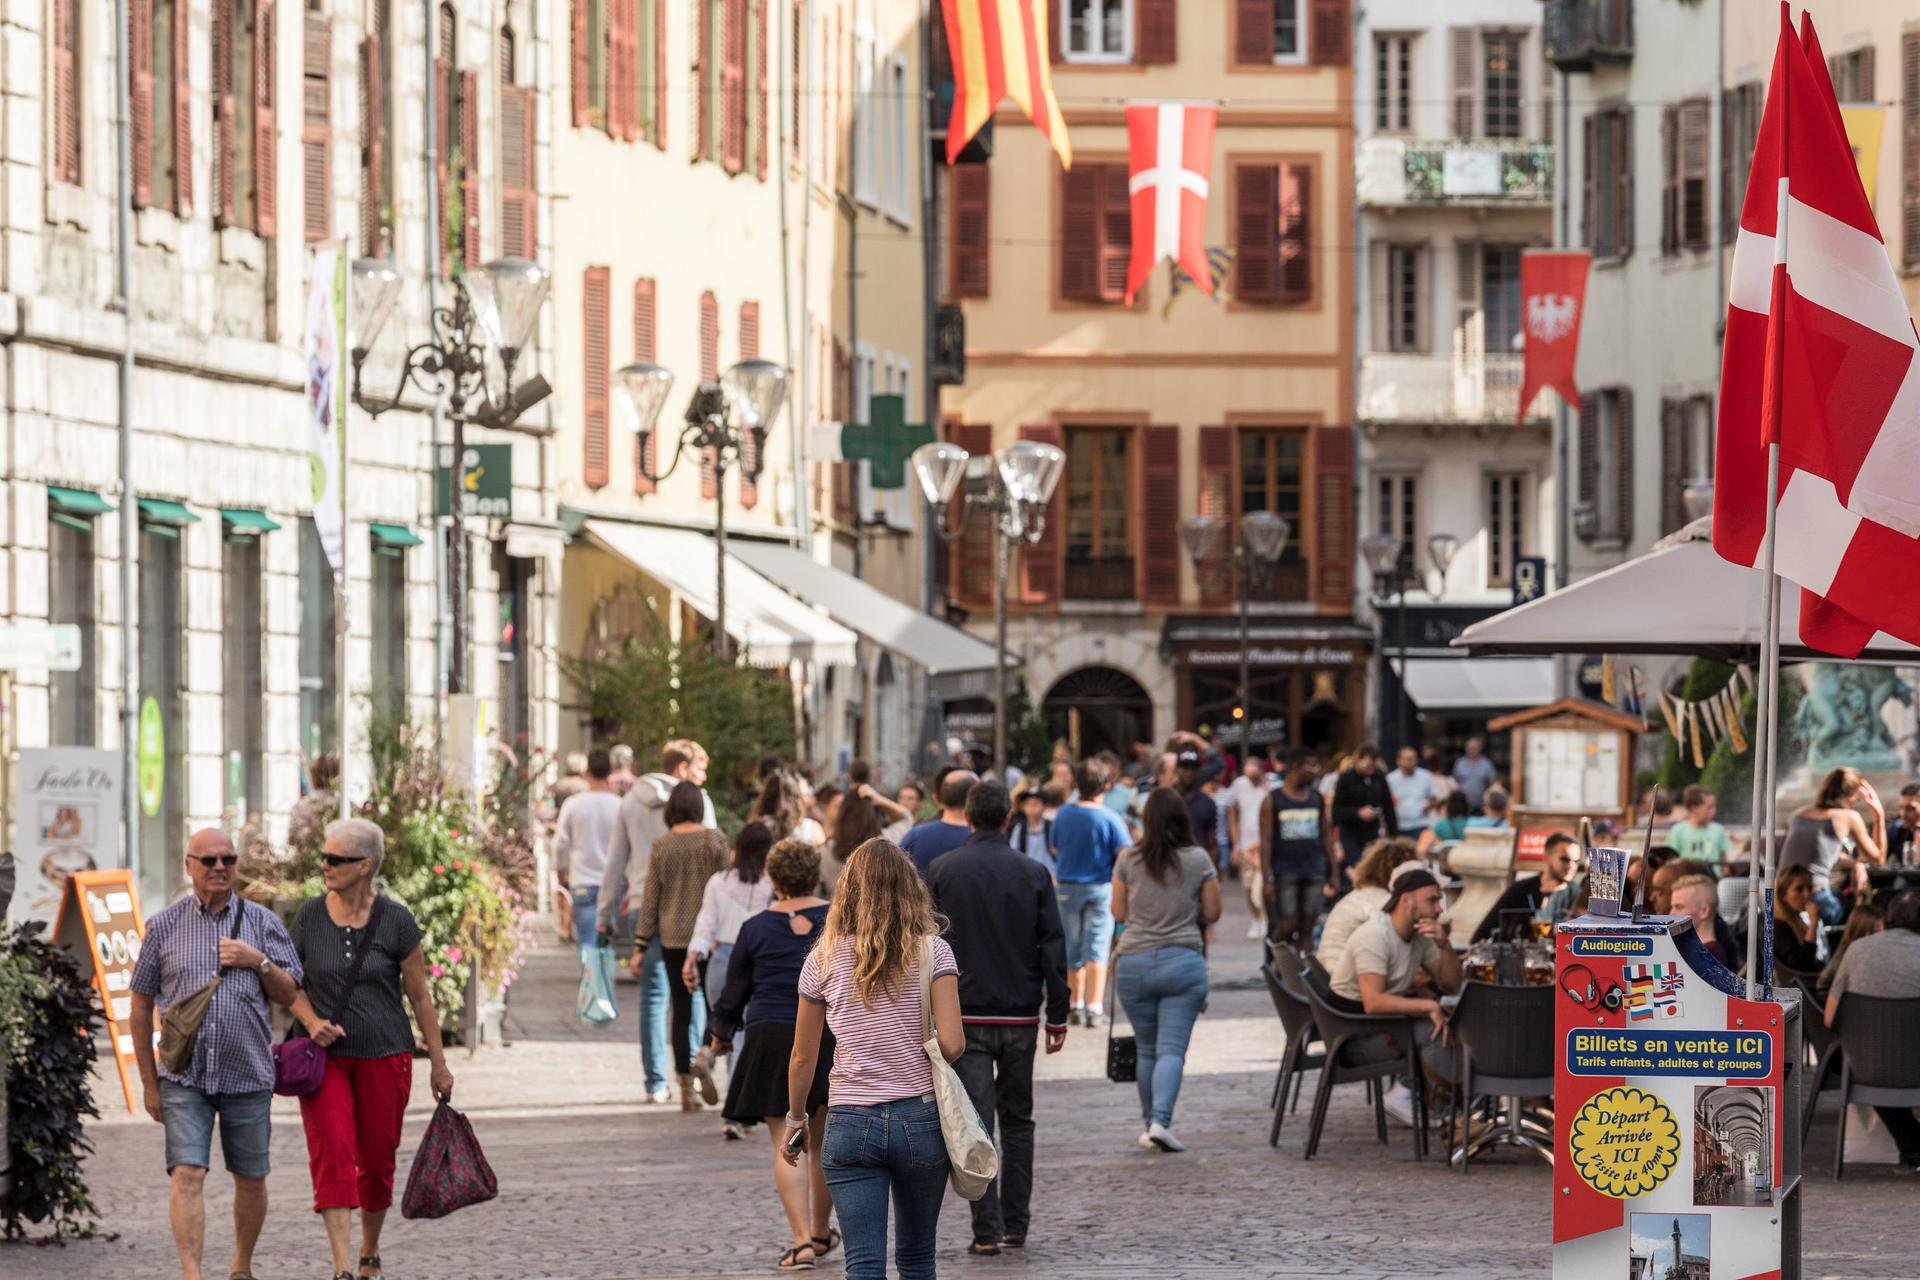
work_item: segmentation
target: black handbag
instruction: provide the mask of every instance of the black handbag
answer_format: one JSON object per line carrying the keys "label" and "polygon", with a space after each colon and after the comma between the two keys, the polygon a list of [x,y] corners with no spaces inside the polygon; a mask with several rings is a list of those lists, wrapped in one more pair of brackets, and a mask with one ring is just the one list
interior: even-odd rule
{"label": "black handbag", "polygon": [[1131,1083],[1137,1080],[1137,1039],[1133,1034],[1117,1035],[1114,1030],[1114,1015],[1119,1012],[1114,995],[1115,982],[1109,969],[1108,1035],[1106,1061],[1106,1073],[1109,1080],[1116,1083]]}

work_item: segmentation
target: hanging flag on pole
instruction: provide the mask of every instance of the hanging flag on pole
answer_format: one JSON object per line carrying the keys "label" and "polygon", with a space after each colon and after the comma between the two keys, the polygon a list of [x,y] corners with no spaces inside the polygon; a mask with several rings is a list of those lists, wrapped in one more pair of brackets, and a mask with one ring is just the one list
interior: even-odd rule
{"label": "hanging flag on pole", "polygon": [[1522,255],[1521,270],[1524,328],[1524,371],[1515,424],[1524,423],[1528,410],[1541,389],[1552,388],[1576,411],[1580,405],[1575,370],[1590,255],[1587,251],[1527,250]]}
{"label": "hanging flag on pole", "polygon": [[1071,151],[1066,126],[1051,86],[1047,0],[941,0],[948,50],[953,67],[954,101],[947,134],[947,161],[951,166],[1004,98],[1012,98],[1055,149],[1064,168],[1071,168]]}
{"label": "hanging flag on pole", "polygon": [[316,529],[336,579],[343,579],[346,569],[344,531],[344,434],[346,407],[346,382],[341,365],[345,347],[347,260],[342,245],[328,244],[315,250],[305,325],[305,344],[312,508]]}
{"label": "hanging flag on pole", "polygon": [[1131,307],[1136,293],[1159,261],[1172,258],[1206,295],[1213,294],[1210,266],[1203,240],[1213,138],[1217,120],[1216,107],[1171,103],[1130,104],[1126,110],[1129,145],[1129,181],[1132,245],[1124,303]]}

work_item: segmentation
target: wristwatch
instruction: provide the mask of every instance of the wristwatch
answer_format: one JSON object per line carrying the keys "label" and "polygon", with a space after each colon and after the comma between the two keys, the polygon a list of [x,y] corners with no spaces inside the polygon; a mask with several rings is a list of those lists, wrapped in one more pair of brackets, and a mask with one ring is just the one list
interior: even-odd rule
{"label": "wristwatch", "polygon": [[263,955],[262,959],[257,967],[258,973],[262,976],[268,974],[274,967],[273,961],[268,957]]}

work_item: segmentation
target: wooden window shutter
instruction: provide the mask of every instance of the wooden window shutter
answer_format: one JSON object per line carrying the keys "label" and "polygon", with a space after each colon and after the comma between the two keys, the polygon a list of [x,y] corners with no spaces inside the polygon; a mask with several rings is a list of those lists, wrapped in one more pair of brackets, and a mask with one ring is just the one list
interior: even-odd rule
{"label": "wooden window shutter", "polygon": [[236,158],[237,104],[233,82],[234,0],[215,0],[212,82],[214,101],[214,171],[213,216],[216,226],[231,225],[235,216],[234,170]]}
{"label": "wooden window shutter", "polygon": [[461,235],[464,265],[470,271],[479,269],[482,263],[481,209],[482,205],[480,160],[479,93],[478,73],[472,70],[460,72],[461,101],[460,105],[462,165],[461,181],[463,220]]}
{"label": "wooden window shutter", "polygon": [[133,205],[146,208],[152,201],[153,59],[153,0],[132,0],[129,5],[131,158],[133,181]]}
{"label": "wooden window shutter", "polygon": [[769,12],[775,0],[753,0],[757,30],[755,46],[755,91],[756,137],[754,164],[757,178],[763,181],[768,177],[771,142],[769,102],[770,92],[770,25]]}
{"label": "wooden window shutter", "polygon": [[1272,65],[1276,55],[1273,21],[1273,0],[1235,0],[1234,61],[1240,65]]}
{"label": "wooden window shutter", "polygon": [[1349,425],[1321,425],[1313,429],[1314,489],[1314,598],[1322,607],[1344,612],[1353,605],[1355,544],[1353,434]]}
{"label": "wooden window shutter", "polygon": [[1278,166],[1278,233],[1275,296],[1283,301],[1306,301],[1311,298],[1313,281],[1312,190],[1312,170],[1304,163]]}
{"label": "wooden window shutter", "polygon": [[1577,434],[1577,476],[1576,502],[1592,507],[1597,506],[1599,469],[1599,405],[1602,397],[1612,392],[1596,392],[1581,396]]}
{"label": "wooden window shutter", "polygon": [[385,254],[382,216],[384,199],[383,114],[384,100],[381,37],[376,34],[362,39],[359,51],[362,137],[361,141],[360,248],[366,256],[379,257]]}
{"label": "wooden window shutter", "polygon": [[[963,535],[950,544],[949,582],[956,600],[977,606],[991,605],[993,597],[994,573],[994,534],[991,520],[976,514]],[[992,428],[981,424],[951,424],[948,429],[948,439],[974,456],[986,456],[992,451]],[[962,526],[962,504],[955,502],[949,509],[950,529],[959,530]]]}
{"label": "wooden window shutter", "polygon": [[[1059,601],[1064,570],[1063,558],[1065,541],[1063,535],[1065,498],[1064,486],[1057,486],[1048,504],[1042,534],[1038,541],[1019,549],[1020,577],[1020,599],[1029,604],[1047,604]],[[1059,447],[1065,446],[1060,425],[1050,423],[1022,426],[1019,438]]]}
{"label": "wooden window shutter", "polygon": [[[752,476],[759,463],[756,440],[752,434],[743,432],[740,453],[740,501],[743,508],[751,509],[757,505],[758,497],[757,481]],[[740,309],[738,343],[742,361],[758,359],[760,354],[760,307],[757,301],[742,302]]]}
{"label": "wooden window shutter", "polygon": [[1313,66],[1346,66],[1352,62],[1352,21],[1349,0],[1311,0],[1309,11],[1309,61]]}
{"label": "wooden window shutter", "polygon": [[1901,131],[1902,211],[1901,215],[1902,261],[1908,268],[1920,264],[1920,30],[1903,33],[1901,43],[1901,96],[1900,107]]}
{"label": "wooden window shutter", "polygon": [[1475,103],[1478,81],[1475,53],[1478,32],[1474,29],[1457,27],[1449,29],[1450,115],[1452,134],[1459,138],[1473,138],[1475,130]]}
{"label": "wooden window shutter", "polygon": [[715,106],[710,80],[711,64],[713,7],[725,0],[692,0],[696,10],[696,37],[691,68],[691,82],[696,125],[692,155],[695,160],[712,159],[712,116]]}
{"label": "wooden window shutter", "polygon": [[[633,357],[636,362],[657,363],[657,314],[656,281],[650,278],[640,278],[635,281],[633,292]],[[635,492],[639,494],[652,493],[657,487],[650,475],[657,467],[659,430],[657,426],[643,437],[635,436]]]}
{"label": "wooden window shutter", "polygon": [[1045,37],[1049,53],[1049,63],[1058,63],[1064,60],[1064,42],[1060,5],[1060,0],[1047,0],[1047,29]]}
{"label": "wooden window shutter", "polygon": [[1662,108],[1661,121],[1662,204],[1661,249],[1663,255],[1672,255],[1677,251],[1680,241],[1680,183],[1678,106],[1671,105]]}
{"label": "wooden window shutter", "polygon": [[1270,301],[1277,296],[1276,263],[1278,244],[1278,172],[1274,165],[1240,165],[1235,167],[1235,297],[1248,302]]}
{"label": "wooden window shutter", "polygon": [[310,242],[327,240],[331,234],[331,134],[330,130],[332,37],[330,21],[325,13],[303,12],[302,73],[302,215],[304,239]]}
{"label": "wooden window shutter", "polygon": [[193,115],[190,64],[192,26],[186,4],[174,0],[172,14],[173,53],[172,70],[174,79],[173,100],[174,116],[172,138],[175,197],[175,213],[184,216],[190,211],[192,203],[192,161]]}
{"label": "wooden window shutter", "polygon": [[534,259],[537,251],[537,209],[535,143],[536,92],[531,86],[503,85],[500,95],[500,250],[503,255]]}
{"label": "wooden window shutter", "polygon": [[1613,114],[1615,167],[1614,172],[1616,224],[1619,228],[1618,251],[1621,256],[1630,255],[1634,241],[1633,113],[1631,108],[1624,108]]}
{"label": "wooden window shutter", "polygon": [[1597,187],[1595,180],[1596,168],[1596,150],[1599,138],[1599,118],[1597,113],[1591,113],[1582,119],[1582,187],[1580,243],[1591,251],[1596,248],[1596,225],[1594,203]]}
{"label": "wooden window shutter", "polygon": [[1099,298],[1100,270],[1099,220],[1098,214],[1099,166],[1084,163],[1061,174],[1061,224],[1058,248],[1059,258],[1059,293],[1065,299],[1093,301]]}
{"label": "wooden window shutter", "polygon": [[1553,64],[1545,58],[1544,39],[1536,38],[1532,42],[1539,54],[1539,65],[1541,69],[1540,86],[1539,138],[1550,145],[1556,142],[1554,130],[1554,94]]}
{"label": "wooden window shutter", "polygon": [[255,231],[264,238],[277,235],[277,130],[276,125],[277,71],[277,6],[270,0],[259,0],[255,11],[253,68],[254,72],[253,163],[255,206]]}
{"label": "wooden window shutter", "polygon": [[1735,205],[1735,161],[1732,153],[1738,136],[1735,114],[1738,109],[1739,91],[1737,87],[1723,90],[1721,94],[1721,130],[1718,180],[1722,235],[1729,242],[1737,236],[1739,212]]}
{"label": "wooden window shutter", "polygon": [[[711,291],[706,291],[700,299],[699,341],[700,375],[702,382],[717,382],[719,375],[719,311],[716,295]],[[700,491],[703,499],[715,499],[718,495],[718,459],[716,450],[710,447],[701,450]]]}
{"label": "wooden window shutter", "polygon": [[1393,350],[1398,327],[1397,300],[1399,296],[1399,281],[1393,278],[1394,246],[1376,239],[1368,247],[1366,266],[1368,279],[1369,344],[1372,352],[1387,352]]}
{"label": "wooden window shutter", "polygon": [[1696,99],[1681,104],[1678,110],[1678,228],[1680,246],[1694,250],[1705,249],[1708,245],[1708,189],[1710,109],[1707,101]]}
{"label": "wooden window shutter", "polygon": [[653,0],[653,13],[655,26],[653,44],[652,91],[654,98],[653,127],[653,140],[660,151],[667,149],[667,110],[668,88],[667,61],[667,0]]}
{"label": "wooden window shutter", "polygon": [[747,28],[745,8],[746,0],[723,0],[721,85],[722,103],[722,165],[729,173],[739,173],[745,166],[746,62]]}
{"label": "wooden window shutter", "polygon": [[584,336],[582,345],[584,357],[583,407],[584,411],[583,482],[594,489],[609,483],[609,435],[610,269],[604,266],[592,266],[585,269],[583,290]]}
{"label": "wooden window shutter", "polygon": [[1685,481],[1685,440],[1686,400],[1664,397],[1661,402],[1660,514],[1659,533],[1663,535],[1679,528],[1685,521],[1682,487]]}
{"label": "wooden window shutter", "polygon": [[81,0],[54,0],[51,6],[52,44],[51,52],[54,156],[53,170],[56,180],[76,185],[81,181],[80,146],[81,132],[78,65]]}
{"label": "wooden window shutter", "polygon": [[1855,51],[1858,101],[1871,103],[1877,100],[1876,87],[1876,46],[1866,45]]}
{"label": "wooden window shutter", "polygon": [[1633,414],[1631,389],[1622,387],[1617,393],[1619,409],[1615,442],[1615,497],[1617,517],[1616,536],[1624,541],[1632,541],[1634,529],[1634,476],[1633,472],[1635,424]]}
{"label": "wooden window shutter", "polygon": [[1139,546],[1141,566],[1139,588],[1143,602],[1177,606],[1181,592],[1180,567],[1184,549],[1179,533],[1180,503],[1179,476],[1180,462],[1179,427],[1155,424],[1142,429],[1142,449]]}
{"label": "wooden window shutter", "polygon": [[[1136,20],[1135,61],[1142,65],[1169,65],[1177,62],[1177,0],[1136,0]],[[1057,35],[1050,34],[1051,38],[1057,39]]]}
{"label": "wooden window shutter", "polygon": [[951,213],[948,295],[953,298],[985,298],[990,292],[990,170],[988,165],[958,165],[949,169]]}
{"label": "wooden window shutter", "polygon": [[590,80],[591,76],[590,11],[592,0],[571,0],[571,80],[572,122],[575,127],[588,127],[591,123],[591,103]]}
{"label": "wooden window shutter", "polygon": [[625,141],[632,137],[637,103],[631,92],[630,70],[637,54],[636,5],[639,0],[605,0],[605,108],[601,122],[609,137]]}
{"label": "wooden window shutter", "polygon": [[1233,559],[1230,550],[1238,533],[1235,518],[1235,487],[1233,481],[1235,446],[1234,429],[1227,426],[1202,426],[1199,431],[1197,513],[1219,520],[1218,532],[1208,557],[1197,569],[1200,598],[1203,603],[1216,604],[1231,600],[1234,595]]}
{"label": "wooden window shutter", "polygon": [[1131,205],[1128,170],[1125,164],[1088,166],[1095,169],[1099,204],[1099,295],[1100,301],[1118,303],[1124,299],[1131,253]]}

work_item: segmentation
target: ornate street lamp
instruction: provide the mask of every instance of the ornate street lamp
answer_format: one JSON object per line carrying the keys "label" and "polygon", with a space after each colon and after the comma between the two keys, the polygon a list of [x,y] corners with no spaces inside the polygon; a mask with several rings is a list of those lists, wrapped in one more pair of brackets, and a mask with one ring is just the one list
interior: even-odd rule
{"label": "ornate street lamp", "polygon": [[[1251,755],[1252,708],[1250,684],[1250,597],[1256,586],[1263,587],[1283,554],[1292,532],[1289,520],[1270,511],[1252,511],[1240,518],[1240,538],[1230,551],[1235,570],[1240,631],[1240,653],[1237,703],[1234,713],[1239,722],[1242,763]],[[1197,572],[1216,554],[1216,548],[1225,531],[1225,521],[1210,515],[1196,515],[1181,519],[1179,527],[1182,542]]]}
{"label": "ornate street lamp", "polygon": [[[1037,543],[1045,531],[1046,510],[1065,468],[1065,454],[1058,447],[1021,440],[971,468],[969,452],[948,442],[923,445],[911,455],[915,475],[932,509],[931,526],[943,543],[964,537],[978,509],[995,518],[995,630],[996,640],[994,766],[1003,779],[1006,762],[1007,652],[1006,596],[1012,553],[1017,546]],[[958,494],[962,516],[958,529],[948,529],[948,513]],[[973,471],[974,485],[962,493],[961,484]]]}
{"label": "ornate street lamp", "polygon": [[[429,337],[406,351],[392,393],[382,400],[363,392],[362,373],[369,350],[393,310],[402,282],[390,261],[362,257],[352,264],[348,315],[354,403],[374,418],[396,407],[409,383],[433,400],[446,396],[452,424],[452,453],[448,496],[452,549],[448,565],[448,590],[452,608],[452,645],[448,660],[448,694],[466,693],[468,556],[459,478],[462,474],[466,425],[504,430],[551,393],[550,385],[538,373],[515,387],[514,366],[529,342],[549,288],[549,275],[539,264],[520,258],[501,258],[455,279],[453,304],[432,310]],[[497,357],[501,374],[497,386],[490,375],[489,356]]]}
{"label": "ornate street lamp", "polygon": [[656,474],[650,470],[653,453],[648,444],[673,383],[673,374],[661,365],[643,362],[627,365],[614,374],[613,386],[627,424],[636,436],[642,474],[655,484],[671,474],[684,453],[711,450],[718,496],[715,529],[716,555],[715,644],[723,655],[730,651],[725,622],[726,521],[725,476],[731,463],[740,466],[749,479],[757,480],[763,471],[768,430],[785,402],[790,371],[774,362],[756,359],[739,362],[725,371],[718,382],[701,382],[692,395],[668,467]]}
{"label": "ornate street lamp", "polygon": [[[1405,598],[1408,589],[1418,587],[1437,600],[1443,594],[1447,572],[1458,550],[1459,539],[1450,533],[1436,532],[1427,539],[1428,554],[1440,580],[1438,589],[1427,587],[1425,572],[1416,567],[1404,541],[1396,535],[1379,531],[1361,540],[1361,551],[1371,576],[1376,610],[1382,608],[1388,595],[1396,597],[1396,649],[1399,666],[1399,695],[1395,710],[1397,733],[1396,747],[1409,745],[1405,685],[1407,660]],[[1381,683],[1384,698],[1385,683],[1384,674]]]}

